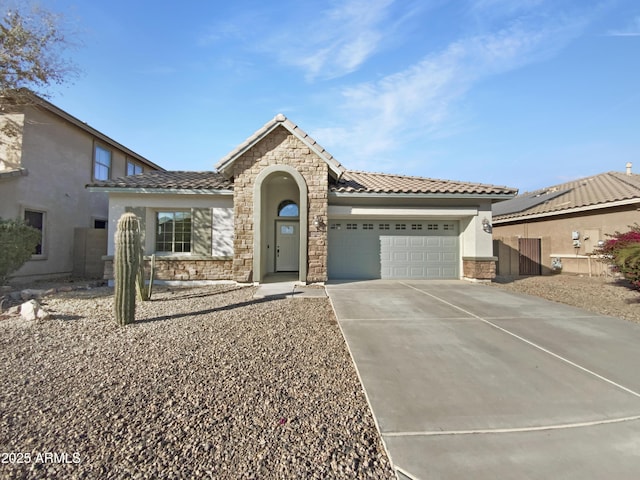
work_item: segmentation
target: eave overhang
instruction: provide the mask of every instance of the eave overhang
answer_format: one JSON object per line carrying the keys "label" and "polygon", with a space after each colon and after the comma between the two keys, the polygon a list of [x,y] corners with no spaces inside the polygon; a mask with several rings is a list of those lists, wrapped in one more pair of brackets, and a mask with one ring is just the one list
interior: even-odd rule
{"label": "eave overhang", "polygon": [[375,192],[371,193],[361,192],[329,192],[329,197],[343,198],[374,199],[394,198],[405,199],[453,199],[476,200],[491,200],[495,202],[507,200],[513,198],[515,194],[474,194],[452,193],[383,193]]}
{"label": "eave overhang", "polygon": [[166,188],[129,188],[107,187],[102,187],[88,186],[87,188],[88,192],[106,193],[135,194],[162,194],[195,195],[233,195],[233,190],[223,189],[188,189]]}
{"label": "eave overhang", "polygon": [[640,198],[636,198],[619,201],[603,203],[554,211],[527,215],[521,215],[502,219],[498,218],[493,218],[492,223],[494,225],[513,223],[518,223],[522,221],[572,214],[592,211],[636,204],[640,204]]}

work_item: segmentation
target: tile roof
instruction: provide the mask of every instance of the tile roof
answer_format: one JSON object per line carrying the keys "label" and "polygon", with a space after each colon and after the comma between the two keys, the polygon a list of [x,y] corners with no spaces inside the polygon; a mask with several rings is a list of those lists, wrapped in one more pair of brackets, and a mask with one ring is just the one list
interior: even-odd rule
{"label": "tile roof", "polygon": [[459,194],[463,195],[474,194],[489,195],[493,194],[502,195],[517,195],[517,189],[507,187],[476,183],[434,179],[421,177],[346,170],[338,182],[331,183],[330,188],[331,192],[346,193],[400,193],[423,194]]}
{"label": "tile roof", "polygon": [[189,189],[202,190],[233,190],[233,182],[227,179],[218,172],[208,171],[201,172],[193,171],[150,171],[141,174],[123,177],[105,181],[100,181],[86,186],[90,187],[105,188],[144,189],[180,189],[185,190]]}
{"label": "tile roof", "polygon": [[532,192],[525,193],[513,199],[496,204],[493,209],[493,222],[504,221],[528,216],[562,214],[569,210],[575,209],[601,206],[605,207],[613,202],[628,201],[632,202],[636,199],[640,204],[640,175],[617,172],[608,172],[572,181]]}
{"label": "tile roof", "polygon": [[330,169],[339,174],[345,170],[343,166],[327,151],[311,137],[292,121],[282,114],[278,114],[241,144],[219,161],[214,167],[224,173],[237,158],[265,137],[276,128],[280,126],[284,127],[314,151],[329,165]]}
{"label": "tile roof", "polygon": [[[421,177],[352,171],[347,170],[338,182],[332,181],[329,186],[331,192],[348,193],[398,193],[421,194],[451,194],[514,195],[518,192],[514,188],[482,184],[433,179]],[[128,176],[105,181],[95,182],[86,186],[93,188],[140,189],[171,189],[194,190],[233,190],[233,180],[226,179],[221,173],[212,171],[197,172],[193,171],[151,171],[136,175]]]}

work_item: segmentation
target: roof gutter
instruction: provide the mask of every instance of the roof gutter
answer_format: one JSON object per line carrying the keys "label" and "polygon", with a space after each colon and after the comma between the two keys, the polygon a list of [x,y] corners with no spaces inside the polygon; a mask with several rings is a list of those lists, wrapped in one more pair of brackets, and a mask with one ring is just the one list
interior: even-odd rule
{"label": "roof gutter", "polygon": [[507,200],[515,197],[515,194],[475,194],[453,193],[369,193],[329,192],[329,197],[346,198],[368,198],[372,199],[385,198],[403,198],[439,199],[458,199],[462,198],[467,199],[478,199],[485,200],[489,199],[494,200]]}
{"label": "roof gutter", "polygon": [[90,192],[104,193],[141,194],[182,194],[191,195],[195,194],[204,195],[233,195],[233,190],[223,189],[191,189],[169,188],[137,188],[115,187],[108,187],[86,186],[87,190]]}

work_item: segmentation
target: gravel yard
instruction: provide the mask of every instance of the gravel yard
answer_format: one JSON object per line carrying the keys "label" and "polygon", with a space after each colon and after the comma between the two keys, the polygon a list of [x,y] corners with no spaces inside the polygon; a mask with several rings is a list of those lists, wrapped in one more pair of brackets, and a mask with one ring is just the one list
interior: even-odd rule
{"label": "gravel yard", "polygon": [[[190,288],[156,288],[152,302],[138,302],[137,323],[120,328],[112,318],[112,289],[104,287],[56,294],[43,298],[43,306],[53,315],[51,320],[30,323],[14,316],[0,318],[0,372],[3,378],[0,399],[0,478],[394,478],[351,361],[327,298],[253,300],[254,287],[224,286]],[[558,275],[497,280],[492,286],[581,307],[594,312],[640,322],[640,292],[630,288],[626,281],[597,277]]]}
{"label": "gravel yard", "polygon": [[327,298],[252,300],[254,288],[228,285],[185,289],[156,288],[152,302],[138,302],[137,323],[120,328],[111,317],[112,290],[107,287],[56,294],[43,299],[43,306],[53,315],[51,320],[29,323],[17,317],[0,318],[0,371],[3,379],[0,391],[0,478],[394,478],[360,385]]}
{"label": "gravel yard", "polygon": [[493,286],[540,297],[550,300],[582,308],[600,314],[617,317],[636,322],[640,322],[640,293],[637,289],[633,289],[627,281],[621,279],[617,280],[610,277],[593,277],[563,274],[561,275],[524,277],[514,279],[502,278],[492,283]]}

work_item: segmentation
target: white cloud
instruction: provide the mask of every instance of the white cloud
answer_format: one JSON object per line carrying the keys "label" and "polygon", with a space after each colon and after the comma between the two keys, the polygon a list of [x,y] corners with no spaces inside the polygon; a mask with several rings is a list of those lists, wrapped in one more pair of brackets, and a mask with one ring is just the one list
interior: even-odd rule
{"label": "white cloud", "polygon": [[[343,107],[341,113],[346,120],[340,133],[335,126],[329,132],[328,138],[320,137],[329,149],[334,145],[348,155],[350,164],[360,165],[374,158],[383,158],[403,143],[420,138],[446,136],[452,131],[459,129],[454,107],[476,83],[488,78],[552,56],[583,29],[586,21],[576,17],[536,27],[515,20],[509,27],[494,33],[467,37],[453,42],[441,51],[428,55],[411,67],[378,80],[344,88],[342,92]],[[352,150],[347,144],[355,146]]]}
{"label": "white cloud", "polygon": [[387,31],[390,8],[395,0],[350,0],[335,3],[334,7],[319,13],[311,22],[301,22],[301,28],[288,29],[286,34],[272,36],[264,46],[270,51],[276,53],[282,63],[296,66],[303,69],[307,80],[335,78],[351,73],[357,69],[381,47],[381,42]]}

